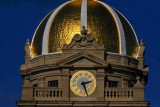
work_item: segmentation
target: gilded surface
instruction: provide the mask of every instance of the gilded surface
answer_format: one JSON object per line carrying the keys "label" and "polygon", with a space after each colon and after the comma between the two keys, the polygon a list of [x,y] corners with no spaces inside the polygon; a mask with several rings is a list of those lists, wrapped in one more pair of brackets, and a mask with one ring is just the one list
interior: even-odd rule
{"label": "gilded surface", "polygon": [[136,38],[136,36],[131,26],[130,25],[122,15],[116,10],[115,10],[119,17],[122,23],[125,35],[126,41],[126,49],[127,55],[129,55],[133,57],[136,57],[138,52],[138,42]]}
{"label": "gilded surface", "polygon": [[[111,52],[120,53],[120,37],[118,32],[118,28],[115,19],[107,7],[95,0],[88,0],[87,7],[87,19],[88,33],[91,33],[99,44],[103,44],[106,50],[106,52]],[[82,0],[76,0],[69,3],[62,8],[56,15],[52,21],[50,28],[48,41],[48,53],[57,52],[61,52],[61,50],[63,46],[63,44],[69,44],[75,34],[80,34],[80,24],[81,8]],[[126,42],[126,47],[127,55],[129,55],[133,57],[136,57],[138,50],[138,43],[135,36],[134,32],[129,24],[124,17],[117,12],[117,13],[120,18],[121,22],[122,22],[125,34]],[[31,48],[32,53],[33,57],[42,54],[42,42],[44,29],[50,14],[42,21],[42,22],[36,32],[36,35],[33,40]]]}
{"label": "gilded surface", "polygon": [[75,73],[72,77],[70,81],[70,85],[71,89],[75,95],[76,94],[78,96],[88,96],[92,94],[95,90],[96,86],[96,80],[93,74],[87,71],[83,70],[81,71],[79,71]]}
{"label": "gilded surface", "polygon": [[95,37],[97,42],[100,44],[104,44],[104,46],[106,50],[106,52],[112,52],[119,53],[120,51],[120,45],[119,45],[120,43],[119,38],[117,25],[116,24],[114,18],[107,8],[98,2],[97,1],[89,0],[88,0],[88,4],[87,9],[88,13],[87,17],[88,25],[87,24],[88,28],[88,33],[92,33],[94,37]]}
{"label": "gilded surface", "polygon": [[72,1],[72,2],[65,6],[61,9],[53,20],[50,30],[49,35],[48,44],[49,42],[48,47],[49,45],[48,50],[49,53],[54,52],[61,52],[61,50],[63,46],[63,44],[68,44],[70,43],[72,39],[75,34],[80,34],[80,23],[81,7],[82,1],[80,0],[75,0],[77,1]]}

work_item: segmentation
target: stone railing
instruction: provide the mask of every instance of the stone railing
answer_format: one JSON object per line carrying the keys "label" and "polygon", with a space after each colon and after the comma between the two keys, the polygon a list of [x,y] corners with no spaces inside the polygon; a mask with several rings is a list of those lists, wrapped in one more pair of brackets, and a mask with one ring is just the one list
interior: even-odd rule
{"label": "stone railing", "polygon": [[106,88],[105,91],[105,100],[108,101],[133,101],[134,93],[134,89],[130,88]]}
{"label": "stone railing", "polygon": [[33,92],[34,96],[34,100],[61,100],[62,98],[62,89],[57,88],[53,88],[49,87],[51,88],[34,88],[34,94]]}

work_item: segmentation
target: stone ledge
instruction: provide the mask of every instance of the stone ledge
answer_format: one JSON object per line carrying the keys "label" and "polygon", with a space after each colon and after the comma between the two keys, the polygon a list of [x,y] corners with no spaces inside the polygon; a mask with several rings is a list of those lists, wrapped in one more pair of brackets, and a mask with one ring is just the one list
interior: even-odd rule
{"label": "stone ledge", "polygon": [[58,106],[66,107],[67,106],[71,107],[76,106],[74,107],[78,106],[76,107],[81,106],[95,106],[99,107],[99,106],[103,107],[104,105],[104,107],[108,106],[113,107],[131,107],[129,106],[136,107],[148,107],[149,105],[149,101],[31,101],[17,100],[17,105],[20,107],[24,106],[25,107],[25,105],[29,105],[34,107],[34,106],[38,107],[43,106],[48,107],[53,106],[57,107]]}

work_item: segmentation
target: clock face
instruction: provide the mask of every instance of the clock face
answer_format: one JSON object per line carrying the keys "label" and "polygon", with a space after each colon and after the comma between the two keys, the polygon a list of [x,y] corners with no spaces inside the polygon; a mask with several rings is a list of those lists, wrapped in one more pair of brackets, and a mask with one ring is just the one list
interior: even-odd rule
{"label": "clock face", "polygon": [[70,85],[71,89],[73,92],[74,93],[79,96],[87,96],[91,95],[94,91],[96,87],[96,80],[93,74],[87,71],[83,70],[81,71],[79,71],[74,74],[70,80]]}

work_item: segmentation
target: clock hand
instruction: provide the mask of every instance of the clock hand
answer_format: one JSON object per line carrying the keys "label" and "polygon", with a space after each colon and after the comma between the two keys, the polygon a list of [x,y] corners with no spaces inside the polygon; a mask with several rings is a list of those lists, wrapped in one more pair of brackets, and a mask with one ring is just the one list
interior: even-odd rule
{"label": "clock hand", "polygon": [[86,91],[86,86],[84,84],[83,86],[88,97],[87,89]]}
{"label": "clock hand", "polygon": [[87,84],[93,81],[87,81],[89,82],[84,82],[84,84]]}
{"label": "clock hand", "polygon": [[87,95],[88,97],[88,94],[86,88],[84,81],[80,84],[83,85],[84,88]]}

